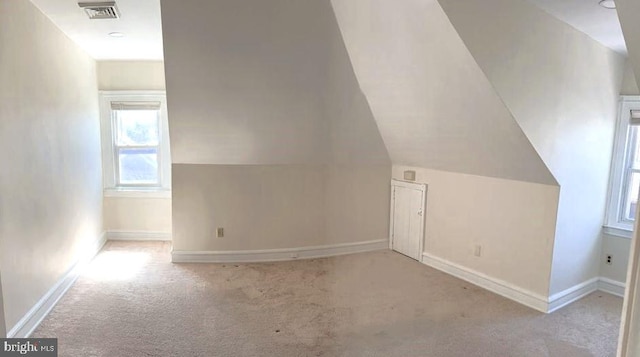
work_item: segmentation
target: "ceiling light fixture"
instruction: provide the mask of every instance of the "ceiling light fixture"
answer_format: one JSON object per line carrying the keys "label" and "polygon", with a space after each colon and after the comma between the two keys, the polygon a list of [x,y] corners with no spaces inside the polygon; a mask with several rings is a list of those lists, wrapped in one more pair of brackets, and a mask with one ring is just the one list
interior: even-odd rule
{"label": "ceiling light fixture", "polygon": [[119,32],[113,32],[109,33],[109,36],[117,38],[120,38],[126,36],[123,33]]}
{"label": "ceiling light fixture", "polygon": [[599,5],[607,9],[616,9],[616,5],[614,0],[601,0],[599,3]]}

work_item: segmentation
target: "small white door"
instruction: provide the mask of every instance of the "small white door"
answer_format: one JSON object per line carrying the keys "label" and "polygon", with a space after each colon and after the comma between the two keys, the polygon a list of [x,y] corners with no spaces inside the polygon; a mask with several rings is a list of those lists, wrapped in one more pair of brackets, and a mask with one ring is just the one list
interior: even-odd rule
{"label": "small white door", "polygon": [[390,229],[391,237],[391,248],[396,251],[413,259],[420,260],[423,248],[425,200],[426,192],[426,185],[393,180],[392,181],[391,214],[391,225]]}

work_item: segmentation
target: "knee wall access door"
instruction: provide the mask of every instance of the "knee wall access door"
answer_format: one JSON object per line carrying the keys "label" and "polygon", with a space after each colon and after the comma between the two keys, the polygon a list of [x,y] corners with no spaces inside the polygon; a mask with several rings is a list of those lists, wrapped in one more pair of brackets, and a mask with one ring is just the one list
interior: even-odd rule
{"label": "knee wall access door", "polygon": [[390,235],[390,245],[391,249],[416,260],[420,261],[423,250],[424,238],[426,191],[426,185],[396,180],[392,180],[391,185],[391,212]]}

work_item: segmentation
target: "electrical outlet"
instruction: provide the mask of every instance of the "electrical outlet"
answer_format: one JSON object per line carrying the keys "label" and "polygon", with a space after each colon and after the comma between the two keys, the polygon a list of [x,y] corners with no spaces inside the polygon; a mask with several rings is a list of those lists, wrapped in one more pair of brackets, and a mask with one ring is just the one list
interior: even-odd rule
{"label": "electrical outlet", "polygon": [[474,255],[477,257],[481,257],[482,250],[482,246],[480,245],[475,245],[474,251]]}
{"label": "electrical outlet", "polygon": [[612,265],[612,255],[607,255],[606,258],[606,264],[611,265]]}
{"label": "electrical outlet", "polygon": [[224,237],[224,228],[220,227],[219,226],[216,230],[216,236],[217,238],[221,238]]}

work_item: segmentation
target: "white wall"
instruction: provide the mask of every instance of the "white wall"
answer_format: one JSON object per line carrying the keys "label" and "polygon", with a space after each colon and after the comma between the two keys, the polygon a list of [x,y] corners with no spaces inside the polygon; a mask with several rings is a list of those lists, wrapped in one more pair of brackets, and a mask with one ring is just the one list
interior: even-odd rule
{"label": "white wall", "polygon": [[[388,237],[390,161],[370,110],[354,75],[330,5],[328,1],[306,2],[283,0],[262,1],[252,0],[203,2],[191,0],[179,2],[163,1],[163,29],[173,172],[173,238],[175,250],[247,250],[312,246],[383,239]],[[225,238],[215,238],[215,227],[224,227]]]}
{"label": "white wall", "polygon": [[[622,283],[626,283],[627,268],[628,268],[631,239],[607,234],[603,234],[602,251],[601,257],[599,258],[600,266],[600,276],[617,281]],[[607,265],[606,261],[606,255],[612,255],[612,263]]]}
{"label": "white wall", "polygon": [[[439,0],[445,11],[473,56],[561,186],[551,282],[551,295],[598,276],[601,244],[600,235],[604,215],[618,99],[624,66],[624,58],[524,0],[488,0],[481,3],[473,0]],[[495,16],[496,12],[509,13],[509,16]]]}
{"label": "white wall", "polygon": [[164,62],[160,61],[97,61],[98,85],[100,90],[165,90]]}
{"label": "white wall", "polygon": [[95,62],[76,46],[27,0],[0,1],[0,111],[0,149],[3,153],[1,163],[3,170],[0,176],[0,266],[6,325],[9,330],[95,243],[102,233],[102,205],[101,162],[96,69]]}
{"label": "white wall", "polygon": [[487,176],[551,184],[555,181],[462,42],[436,0],[410,0],[398,2],[379,0],[331,0],[332,4],[359,83],[368,100],[393,163]]}
{"label": "white wall", "polygon": [[[106,230],[110,232],[120,232],[135,233],[140,232],[170,234],[172,230],[171,221],[171,198],[149,197],[116,197],[110,196],[104,198],[104,225]],[[159,61],[98,61],[97,65],[98,85],[100,90],[165,90],[164,62]]]}
{"label": "white wall", "polygon": [[[322,165],[190,165],[174,164],[173,208],[174,228],[173,246],[175,250],[197,251],[252,250],[328,245],[387,238],[388,232],[389,167],[385,164],[377,167],[330,169]],[[224,227],[225,238],[215,238],[216,227]],[[348,204],[340,204],[344,199]]]}
{"label": "white wall", "polygon": [[171,219],[171,198],[149,197],[104,197],[104,221],[105,229],[110,232],[126,232],[130,233],[141,232],[170,234],[172,230]]}
{"label": "white wall", "polygon": [[[543,297],[548,296],[548,279],[550,272],[556,214],[554,208],[560,190],[556,186],[470,175],[413,167],[393,165],[393,178],[402,179],[404,170],[416,170],[416,182],[428,184],[424,251],[428,254],[500,280]],[[482,257],[474,256],[474,245],[482,245]]]}

